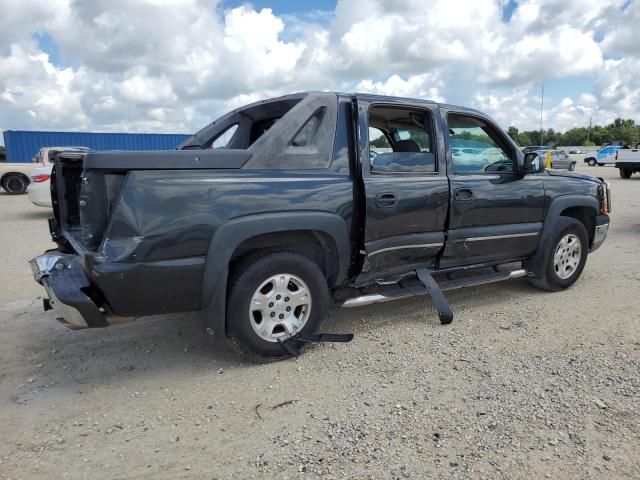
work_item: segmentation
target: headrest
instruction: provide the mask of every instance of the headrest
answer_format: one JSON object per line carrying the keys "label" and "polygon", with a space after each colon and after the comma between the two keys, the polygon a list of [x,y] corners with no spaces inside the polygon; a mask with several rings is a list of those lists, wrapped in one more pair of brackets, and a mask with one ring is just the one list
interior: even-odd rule
{"label": "headrest", "polygon": [[394,152],[408,152],[417,153],[421,152],[419,145],[415,140],[401,140],[396,142]]}

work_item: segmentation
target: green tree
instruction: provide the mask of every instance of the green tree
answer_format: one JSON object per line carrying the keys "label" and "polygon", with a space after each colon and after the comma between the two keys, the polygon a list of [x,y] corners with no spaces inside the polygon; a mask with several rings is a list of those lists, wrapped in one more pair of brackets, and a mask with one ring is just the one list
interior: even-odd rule
{"label": "green tree", "polygon": [[523,132],[518,134],[518,139],[517,143],[522,147],[530,146],[534,144],[533,143],[528,133],[527,132]]}

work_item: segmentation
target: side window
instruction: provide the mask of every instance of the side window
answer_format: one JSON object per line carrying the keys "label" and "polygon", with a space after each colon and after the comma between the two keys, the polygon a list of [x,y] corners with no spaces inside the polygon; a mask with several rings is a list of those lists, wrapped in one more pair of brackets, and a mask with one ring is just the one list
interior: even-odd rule
{"label": "side window", "polygon": [[307,147],[316,146],[318,134],[326,109],[327,108],[320,108],[310,117],[296,134],[290,142],[290,146],[295,147]]}
{"label": "side window", "polygon": [[372,107],[369,112],[369,143],[371,173],[431,173],[436,171],[435,156],[433,152],[433,125],[430,113],[426,111],[394,107]]}
{"label": "side window", "polygon": [[211,148],[215,149],[220,148],[226,148],[229,144],[232,139],[238,128],[238,124],[233,124],[220,134],[218,136],[212,143]]}
{"label": "side window", "polygon": [[490,126],[477,118],[456,114],[449,114],[448,122],[452,155],[453,173],[458,174],[510,173],[514,172],[514,162],[509,151],[501,139],[499,134]]}

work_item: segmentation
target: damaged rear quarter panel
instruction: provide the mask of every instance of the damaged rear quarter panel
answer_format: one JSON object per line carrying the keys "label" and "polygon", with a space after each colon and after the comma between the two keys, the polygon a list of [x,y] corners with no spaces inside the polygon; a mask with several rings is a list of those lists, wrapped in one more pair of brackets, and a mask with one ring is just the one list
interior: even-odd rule
{"label": "damaged rear quarter panel", "polygon": [[231,219],[254,214],[293,211],[319,211],[337,213],[350,225],[352,211],[352,184],[348,177],[326,169],[297,171],[237,170],[200,170],[135,170],[129,172],[92,270],[94,280],[109,301],[112,310],[119,315],[127,316],[195,310],[201,308],[202,276],[211,238],[218,227]]}

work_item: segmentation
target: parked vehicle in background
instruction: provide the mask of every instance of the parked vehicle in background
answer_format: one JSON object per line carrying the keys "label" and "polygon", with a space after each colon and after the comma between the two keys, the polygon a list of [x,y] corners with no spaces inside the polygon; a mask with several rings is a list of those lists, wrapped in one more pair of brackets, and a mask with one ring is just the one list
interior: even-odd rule
{"label": "parked vehicle in background", "polygon": [[576,164],[576,160],[573,159],[562,150],[542,150],[537,152],[541,158],[545,159],[548,151],[551,155],[551,164],[550,168],[555,169],[574,171]]}
{"label": "parked vehicle in background", "polygon": [[[441,291],[527,276],[536,287],[553,292],[566,289],[579,279],[589,254],[604,243],[609,227],[610,195],[608,183],[594,177],[546,168],[537,153],[523,154],[508,135],[490,118],[477,110],[425,101],[372,95],[314,92],[283,96],[238,108],[202,129],[176,151],[152,152],[62,152],[56,156],[51,180],[54,209],[48,227],[58,247],[30,260],[35,278],[48,292],[43,304],[72,328],[105,327],[122,318],[201,309],[207,332],[226,339],[239,350],[252,356],[272,358],[298,353],[309,339],[337,337],[315,335],[326,315],[331,299],[348,308],[430,293],[441,323],[451,323],[454,314]],[[371,158],[372,139],[386,138],[389,149]],[[476,145],[468,154],[469,141]],[[461,155],[450,154],[457,147]]]}
{"label": "parked vehicle in background", "polygon": [[590,155],[584,158],[584,162],[591,166],[596,166],[594,165],[602,166],[606,164],[613,164],[615,161],[615,157],[616,153],[621,147],[618,145],[609,145],[596,152],[594,155]]}
{"label": "parked vehicle in background", "polygon": [[29,175],[30,181],[27,191],[29,200],[36,206],[51,208],[52,204],[50,188],[50,181],[52,166],[48,164],[48,166],[37,167],[33,168]]}
{"label": "parked vehicle in background", "polygon": [[9,194],[21,194],[26,192],[30,181],[29,179],[29,175],[34,166],[32,163],[10,163],[0,162],[0,186]]}
{"label": "parked vehicle in background", "polygon": [[572,154],[581,154],[584,152],[580,149],[576,148],[572,149],[570,149],[568,153],[571,155]]}
{"label": "parked vehicle in background", "polygon": [[63,151],[89,152],[91,149],[84,147],[43,147],[36,155],[34,161],[37,166],[30,171],[30,183],[27,189],[29,201],[38,206],[52,208],[52,203],[50,185],[50,181],[53,164],[56,155]]}
{"label": "parked vehicle in background", "polygon": [[640,173],[640,151],[637,147],[633,149],[620,149],[616,154],[614,166],[619,169],[619,174],[621,178],[628,179],[635,173]]}

